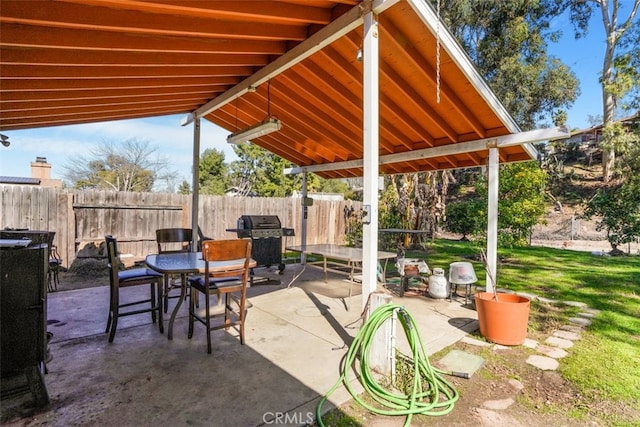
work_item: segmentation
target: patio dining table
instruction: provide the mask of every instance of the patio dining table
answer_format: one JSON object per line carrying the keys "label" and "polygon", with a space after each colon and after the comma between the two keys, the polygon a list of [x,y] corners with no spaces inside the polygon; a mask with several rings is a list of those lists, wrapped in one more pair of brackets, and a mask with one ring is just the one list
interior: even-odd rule
{"label": "patio dining table", "polygon": [[[181,275],[202,274],[205,272],[205,262],[202,258],[202,252],[182,252],[178,253],[152,254],[147,256],[145,260],[146,265],[151,269],[160,273]],[[209,271],[211,275],[217,272],[223,272],[230,269],[236,269],[244,264],[244,259],[236,259],[238,260],[216,261],[209,261]],[[178,312],[186,295],[187,282],[184,279],[181,283],[181,293],[177,303],[172,312],[168,326],[168,339],[173,339],[173,325]],[[252,259],[248,268],[255,268],[256,262]]]}

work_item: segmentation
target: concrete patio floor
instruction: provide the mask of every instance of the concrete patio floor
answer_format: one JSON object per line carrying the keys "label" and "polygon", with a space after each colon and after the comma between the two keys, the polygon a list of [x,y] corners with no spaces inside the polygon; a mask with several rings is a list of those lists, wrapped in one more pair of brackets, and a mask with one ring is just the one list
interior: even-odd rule
{"label": "concrete patio floor", "polygon": [[[98,425],[102,426],[179,425],[218,426],[302,425],[314,421],[316,404],[339,378],[342,359],[362,323],[359,319],[361,304],[360,286],[353,285],[353,296],[347,301],[351,309],[346,311],[344,298],[348,293],[348,286],[343,275],[330,273],[327,284],[321,271],[308,266],[289,288],[289,283],[303,268],[296,264],[287,266],[283,275],[264,269],[256,269],[256,275],[273,279],[266,284],[255,285],[249,289],[249,306],[246,323],[246,345],[240,345],[236,329],[214,331],[213,336],[213,353],[207,354],[204,326],[196,324],[193,339],[187,339],[187,304],[183,304],[174,327],[174,340],[168,341],[166,327],[170,312],[165,317],[165,332],[162,336],[148,314],[120,318],[115,341],[109,344],[105,332],[109,286],[49,293],[48,306],[49,331],[54,334],[49,346],[52,355],[45,381],[52,404],[37,413],[9,420],[5,425],[38,426]],[[464,305],[464,297],[453,301],[432,299],[425,296],[406,296],[401,299],[390,285],[388,290],[379,285],[379,290],[388,293],[414,317],[429,354],[442,350],[477,329],[476,311]],[[350,396],[342,386],[322,409],[328,410],[349,400]],[[403,346],[402,328],[398,327],[399,349]],[[139,292],[146,292],[148,288],[140,287]]]}

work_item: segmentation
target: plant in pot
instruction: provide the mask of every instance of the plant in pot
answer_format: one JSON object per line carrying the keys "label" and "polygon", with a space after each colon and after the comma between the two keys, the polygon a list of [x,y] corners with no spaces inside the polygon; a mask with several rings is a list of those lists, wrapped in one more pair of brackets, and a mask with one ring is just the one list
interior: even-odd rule
{"label": "plant in pot", "polygon": [[479,292],[475,294],[475,301],[481,335],[489,341],[504,345],[522,345],[526,337],[530,308],[530,299],[512,294],[498,293],[495,279],[486,262],[485,255],[483,250],[482,257],[490,281],[492,285],[492,292]]}

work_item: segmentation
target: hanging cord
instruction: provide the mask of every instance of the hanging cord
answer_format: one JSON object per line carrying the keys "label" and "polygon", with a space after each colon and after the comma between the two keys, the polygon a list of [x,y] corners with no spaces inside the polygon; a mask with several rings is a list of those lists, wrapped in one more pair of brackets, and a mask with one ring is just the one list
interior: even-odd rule
{"label": "hanging cord", "polygon": [[[374,414],[392,416],[406,416],[405,426],[411,425],[412,416],[416,414],[435,416],[445,415],[452,411],[459,395],[456,389],[443,378],[441,374],[453,374],[431,366],[425,351],[423,343],[413,318],[404,308],[396,304],[386,304],[377,308],[363,325],[351,345],[343,362],[340,378],[322,398],[316,407],[316,420],[320,426],[324,426],[321,415],[323,405],[331,394],[343,383],[353,399],[366,409]],[[377,330],[397,311],[412,352],[414,378],[410,394],[394,393],[386,389],[376,380],[369,364],[372,342]],[[351,386],[347,370],[354,365],[354,360],[359,356],[360,362],[360,380],[366,392],[380,405],[387,409],[373,407],[362,400]]]}

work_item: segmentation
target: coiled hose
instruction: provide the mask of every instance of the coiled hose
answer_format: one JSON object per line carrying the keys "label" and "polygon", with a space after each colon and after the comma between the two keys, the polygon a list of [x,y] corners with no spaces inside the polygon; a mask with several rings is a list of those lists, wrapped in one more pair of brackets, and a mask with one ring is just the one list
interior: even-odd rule
{"label": "coiled hose", "polygon": [[[452,411],[455,403],[459,397],[457,390],[440,375],[448,372],[432,367],[426,354],[423,343],[413,318],[404,308],[396,304],[384,304],[376,309],[362,326],[351,345],[344,360],[340,378],[322,398],[316,407],[316,420],[320,426],[324,426],[321,415],[323,405],[330,395],[342,384],[346,387],[353,399],[370,412],[381,415],[407,416],[404,426],[410,426],[413,414],[419,414],[437,416],[445,415]],[[376,331],[382,326],[385,321],[393,316],[394,311],[398,311],[398,319],[402,325],[412,352],[413,369],[414,377],[410,394],[396,393],[386,389],[376,381],[369,364],[371,347]],[[348,379],[348,368],[354,365],[354,360],[360,355],[360,366],[361,382],[365,390],[383,409],[371,406],[362,400],[352,388]]]}

